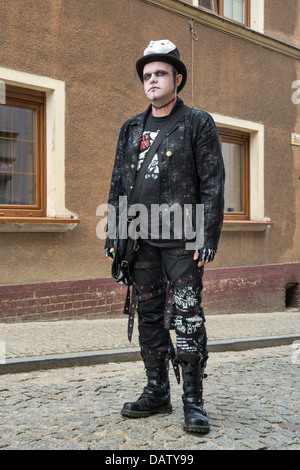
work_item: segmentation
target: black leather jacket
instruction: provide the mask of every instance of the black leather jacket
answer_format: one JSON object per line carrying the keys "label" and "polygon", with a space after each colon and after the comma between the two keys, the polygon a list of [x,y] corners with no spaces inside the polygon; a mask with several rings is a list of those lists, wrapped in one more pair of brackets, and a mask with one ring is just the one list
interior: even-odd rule
{"label": "black leather jacket", "polygon": [[[164,158],[160,170],[160,180],[159,195],[160,205],[165,203],[170,206],[177,203],[182,207],[186,204],[204,204],[204,245],[200,252],[200,261],[212,261],[217,248],[222,227],[224,207],[224,165],[217,131],[212,117],[206,112],[190,108],[190,109],[173,128],[160,146],[158,152],[164,156],[171,152],[173,156]],[[125,196],[129,198],[135,179],[139,153],[139,147],[145,121],[151,109],[151,104],[146,111],[127,120],[120,130],[108,201],[118,211],[119,196]],[[107,237],[105,247],[107,249],[113,246],[113,241]],[[178,98],[172,112],[184,103]]]}

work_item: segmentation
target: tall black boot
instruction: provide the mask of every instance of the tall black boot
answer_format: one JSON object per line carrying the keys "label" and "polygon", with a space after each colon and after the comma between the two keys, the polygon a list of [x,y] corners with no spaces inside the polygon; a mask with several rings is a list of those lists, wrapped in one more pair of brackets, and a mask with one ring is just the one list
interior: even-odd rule
{"label": "tall black boot", "polygon": [[206,434],[210,431],[209,421],[206,412],[203,407],[204,403],[202,397],[202,392],[203,372],[201,366],[198,364],[189,363],[181,360],[183,383],[183,389],[184,393],[182,397],[184,408],[184,415],[185,421],[183,429],[188,432],[194,432]]}
{"label": "tall black boot", "polygon": [[138,400],[134,402],[129,402],[125,403],[121,412],[122,415],[127,417],[136,418],[146,417],[156,413],[170,413],[172,410],[170,395],[170,389],[168,377],[167,367],[165,359],[160,360],[155,358],[144,360],[148,382]]}

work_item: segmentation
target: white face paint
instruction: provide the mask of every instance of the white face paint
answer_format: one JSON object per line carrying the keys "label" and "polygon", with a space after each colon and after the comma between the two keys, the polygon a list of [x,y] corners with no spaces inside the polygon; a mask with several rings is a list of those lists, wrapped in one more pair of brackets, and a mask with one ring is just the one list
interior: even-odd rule
{"label": "white face paint", "polygon": [[160,107],[164,106],[176,97],[176,88],[174,84],[173,70],[171,65],[163,62],[152,62],[144,66],[143,76],[144,90],[147,97],[155,106]]}

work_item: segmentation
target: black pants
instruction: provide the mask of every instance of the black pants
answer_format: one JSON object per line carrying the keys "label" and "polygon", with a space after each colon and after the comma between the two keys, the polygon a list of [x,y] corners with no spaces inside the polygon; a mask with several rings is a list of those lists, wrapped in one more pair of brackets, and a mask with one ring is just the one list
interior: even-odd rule
{"label": "black pants", "polygon": [[204,312],[201,306],[201,299],[203,268],[197,267],[198,261],[193,259],[193,252],[175,248],[159,248],[143,242],[137,252],[133,270],[135,284],[138,301],[137,309],[138,317],[139,338],[143,360],[150,356],[168,355],[172,346],[169,329],[175,329],[176,335],[176,358],[195,364],[199,364],[203,370],[207,360],[207,341]]}

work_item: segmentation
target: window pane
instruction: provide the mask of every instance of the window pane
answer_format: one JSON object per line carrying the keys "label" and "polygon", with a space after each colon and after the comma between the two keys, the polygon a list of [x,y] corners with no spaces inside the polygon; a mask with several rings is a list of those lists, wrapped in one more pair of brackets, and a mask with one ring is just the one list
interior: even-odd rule
{"label": "window pane", "polygon": [[46,190],[44,186],[45,157],[44,152],[44,116],[46,97],[44,93],[34,90],[27,90],[26,88],[7,85],[6,90],[5,101],[0,103],[0,211],[3,216],[12,217],[27,217],[31,216],[40,217],[45,217],[45,205],[44,205]]}
{"label": "window pane", "polygon": [[13,141],[13,172],[34,173],[35,169],[35,147],[34,142]]}
{"label": "window pane", "polygon": [[11,188],[10,181],[12,176],[11,173],[5,173],[0,172],[0,204],[11,204]]}
{"label": "window pane", "polygon": [[13,205],[35,205],[35,162],[36,158],[35,151],[35,110],[21,107],[2,105],[0,108],[0,204]]}
{"label": "window pane", "polygon": [[225,212],[243,212],[243,147],[241,144],[237,144],[222,142],[222,150],[224,159],[226,176],[225,183]]}
{"label": "window pane", "polygon": [[34,140],[35,130],[35,111],[31,109],[12,107],[12,118],[13,138],[18,139],[30,140]]}
{"label": "window pane", "polygon": [[[9,182],[11,178],[11,141],[8,139],[4,139],[0,137],[0,204],[11,204],[11,196],[10,191]],[[6,129],[5,124],[6,120],[2,120],[2,126],[0,127],[3,131],[0,131],[0,135],[4,135],[8,131],[4,131]]]}
{"label": "window pane", "polygon": [[239,22],[245,24],[246,19],[245,16],[245,0],[223,0],[224,2],[224,16]]}
{"label": "window pane", "polygon": [[3,171],[7,172],[8,170],[11,171],[11,141],[7,139],[1,139],[0,137],[0,172]]}
{"label": "window pane", "polygon": [[215,4],[214,0],[198,0],[198,5],[200,6],[214,11],[214,2]]}
{"label": "window pane", "polygon": [[11,129],[11,108],[10,106],[0,105],[0,137],[10,137]]}
{"label": "window pane", "polygon": [[14,174],[12,182],[13,184],[13,204],[20,205],[35,205],[35,179],[33,175]]}

